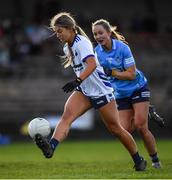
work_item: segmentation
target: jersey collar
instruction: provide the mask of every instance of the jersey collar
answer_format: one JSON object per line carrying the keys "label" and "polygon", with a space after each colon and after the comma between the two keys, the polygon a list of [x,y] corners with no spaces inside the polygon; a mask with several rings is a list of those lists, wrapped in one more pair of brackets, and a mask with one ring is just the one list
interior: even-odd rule
{"label": "jersey collar", "polygon": [[75,41],[78,34],[76,34],[74,38],[72,43],[71,43],[70,47],[72,47]]}

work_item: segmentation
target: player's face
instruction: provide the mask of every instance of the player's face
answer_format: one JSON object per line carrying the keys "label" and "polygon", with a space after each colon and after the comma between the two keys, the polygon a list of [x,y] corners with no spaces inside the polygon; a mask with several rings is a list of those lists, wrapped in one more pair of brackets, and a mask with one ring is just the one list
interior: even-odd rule
{"label": "player's face", "polygon": [[58,39],[63,42],[70,42],[71,40],[71,33],[72,33],[71,29],[66,28],[64,27],[56,26],[55,29],[56,34]]}
{"label": "player's face", "polygon": [[93,34],[94,37],[97,42],[98,43],[104,46],[109,43],[110,40],[111,42],[111,36],[110,38],[111,33],[107,31],[106,30],[102,25],[94,25],[92,30]]}

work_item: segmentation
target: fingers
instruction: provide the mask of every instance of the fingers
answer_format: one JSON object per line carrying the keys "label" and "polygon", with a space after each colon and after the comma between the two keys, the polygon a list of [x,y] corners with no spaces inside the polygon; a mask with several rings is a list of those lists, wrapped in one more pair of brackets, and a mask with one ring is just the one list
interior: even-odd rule
{"label": "fingers", "polygon": [[79,78],[77,78],[77,79],[71,82],[69,82],[64,86],[62,88],[64,92],[69,93],[67,92],[72,92],[75,88],[81,84],[82,80]]}

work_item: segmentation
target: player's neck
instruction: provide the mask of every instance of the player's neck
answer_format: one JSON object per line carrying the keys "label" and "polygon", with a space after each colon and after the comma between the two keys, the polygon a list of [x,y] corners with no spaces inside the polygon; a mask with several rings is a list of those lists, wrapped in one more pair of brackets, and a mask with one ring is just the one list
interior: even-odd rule
{"label": "player's neck", "polygon": [[106,51],[110,51],[112,48],[112,42],[110,41],[106,41],[108,42],[104,45],[103,46],[103,47]]}
{"label": "player's neck", "polygon": [[71,37],[68,42],[69,46],[72,46],[74,41],[77,34],[76,33],[72,33],[71,36]]}

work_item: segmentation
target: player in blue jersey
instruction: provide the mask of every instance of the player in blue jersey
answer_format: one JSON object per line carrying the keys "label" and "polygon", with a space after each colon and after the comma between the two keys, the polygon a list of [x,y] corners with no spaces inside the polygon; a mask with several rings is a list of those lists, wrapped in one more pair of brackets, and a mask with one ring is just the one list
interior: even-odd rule
{"label": "player in blue jersey", "polygon": [[58,144],[64,140],[67,136],[71,125],[74,120],[84,113],[89,109],[93,107],[98,110],[106,126],[111,133],[117,137],[126,148],[130,154],[134,162],[136,171],[141,171],[145,170],[146,166],[146,162],[139,154],[134,140],[130,134],[121,126],[119,122],[119,118],[113,93],[113,89],[97,59],[94,53],[93,47],[90,41],[86,35],[80,27],[76,25],[75,21],[70,14],[66,13],[60,13],[52,18],[51,23],[51,27],[56,34],[59,39],[65,44],[64,49],[67,59],[65,63],[65,67],[72,66],[73,69],[76,75],[76,79],[68,83],[62,88],[64,92],[68,93],[74,91],[70,96],[67,101],[65,105],[63,114],[57,125],[55,129],[52,137],[50,141],[38,134],[34,137],[37,145],[42,151],[46,158],[51,158]]}
{"label": "player in blue jersey", "polygon": [[101,18],[92,24],[92,30],[94,37],[98,44],[95,49],[98,59],[100,63],[104,68],[105,73],[110,77],[110,81],[115,91],[115,95],[119,112],[119,116],[121,124],[127,131],[131,132],[135,129],[138,131],[142,138],[145,146],[152,160],[152,166],[156,168],[160,168],[161,166],[157,153],[155,139],[148,127],[148,120],[149,104],[150,92],[148,86],[147,80],[141,71],[139,71],[136,67],[135,61],[131,51],[124,37],[115,31],[115,28],[111,26],[109,22]]}

